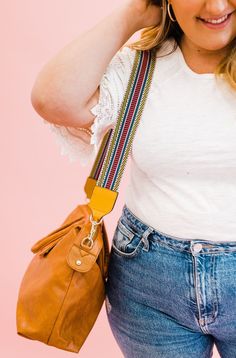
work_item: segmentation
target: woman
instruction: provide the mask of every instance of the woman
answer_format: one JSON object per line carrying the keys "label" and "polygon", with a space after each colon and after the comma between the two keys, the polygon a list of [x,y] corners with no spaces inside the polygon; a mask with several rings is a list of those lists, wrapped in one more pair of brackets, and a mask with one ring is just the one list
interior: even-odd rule
{"label": "woman", "polygon": [[[111,257],[107,284],[106,309],[112,331],[125,357],[200,358],[211,358],[214,343],[223,358],[236,358],[236,174],[236,0],[158,0],[128,0],[94,27],[69,44],[56,56],[45,65],[36,80],[32,93],[32,105],[57,134],[62,142],[62,153],[70,156],[71,160],[78,158],[85,164],[94,157],[102,137],[110,127],[114,126],[128,81],[135,54],[135,49],[157,48],[156,68],[142,118],[135,136],[131,154],[131,177],[126,192],[125,204],[113,237]],[[142,28],[141,39],[132,44],[124,46],[131,35]]]}

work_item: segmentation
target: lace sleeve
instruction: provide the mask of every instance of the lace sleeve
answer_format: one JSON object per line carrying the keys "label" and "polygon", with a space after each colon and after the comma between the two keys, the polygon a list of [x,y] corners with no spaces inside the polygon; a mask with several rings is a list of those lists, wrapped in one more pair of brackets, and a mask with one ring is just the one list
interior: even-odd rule
{"label": "lace sleeve", "polygon": [[116,53],[109,64],[103,76],[99,86],[100,90],[99,100],[97,104],[90,109],[91,113],[95,116],[94,121],[89,130],[88,129],[64,126],[48,122],[44,120],[55,134],[57,143],[59,144],[61,151],[61,155],[65,155],[68,156],[70,161],[73,162],[78,160],[82,165],[86,165],[95,159],[95,157],[102,139],[107,130],[114,127],[126,89],[131,71],[136,51],[128,47],[124,47]]}

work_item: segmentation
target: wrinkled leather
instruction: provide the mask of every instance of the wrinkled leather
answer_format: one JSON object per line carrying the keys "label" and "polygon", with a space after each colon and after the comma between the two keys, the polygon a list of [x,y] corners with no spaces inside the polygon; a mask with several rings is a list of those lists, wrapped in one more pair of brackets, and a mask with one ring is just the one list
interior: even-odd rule
{"label": "wrinkled leather", "polygon": [[[81,241],[90,232],[91,224],[89,219],[92,212],[88,205],[78,205],[69,215],[60,227],[35,243],[31,249],[35,255],[31,261],[23,277],[19,290],[16,313],[17,329],[18,334],[27,338],[40,341],[46,344],[68,351],[75,352],[79,351],[92,328],[101,309],[105,298],[105,282],[107,275],[109,260],[109,246],[107,234],[103,221],[97,227],[92,250],[81,247]],[[81,265],[76,265],[77,260],[81,260]]]}

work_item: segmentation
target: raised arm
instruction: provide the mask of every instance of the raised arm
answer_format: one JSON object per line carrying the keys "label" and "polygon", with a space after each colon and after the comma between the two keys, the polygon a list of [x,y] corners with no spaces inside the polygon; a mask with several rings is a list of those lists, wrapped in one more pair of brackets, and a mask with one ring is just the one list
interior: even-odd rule
{"label": "raised arm", "polygon": [[50,122],[65,126],[89,128],[95,117],[89,110],[98,102],[99,94],[99,84],[104,73],[110,61],[115,54],[127,41],[134,33],[142,28],[158,24],[161,15],[159,7],[151,5],[146,5],[147,0],[132,0],[124,3],[90,30],[84,33],[67,45],[54,57],[47,62],[39,73],[36,79],[32,90],[31,97],[32,105],[42,118]]}

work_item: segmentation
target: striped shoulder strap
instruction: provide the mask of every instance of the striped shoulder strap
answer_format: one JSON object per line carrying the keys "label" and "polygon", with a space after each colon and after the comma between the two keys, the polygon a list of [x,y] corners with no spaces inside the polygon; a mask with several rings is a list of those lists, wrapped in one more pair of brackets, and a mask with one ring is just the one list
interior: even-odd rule
{"label": "striped shoulder strap", "polygon": [[156,54],[154,49],[142,51],[137,49],[132,70],[116,124],[115,128],[108,131],[104,137],[96,158],[91,172],[85,185],[85,191],[90,200],[89,205],[93,212],[93,216],[95,220],[99,220],[113,209],[118,195],[118,189],[132,145],[133,140],[144,108],[154,71],[156,59]]}

